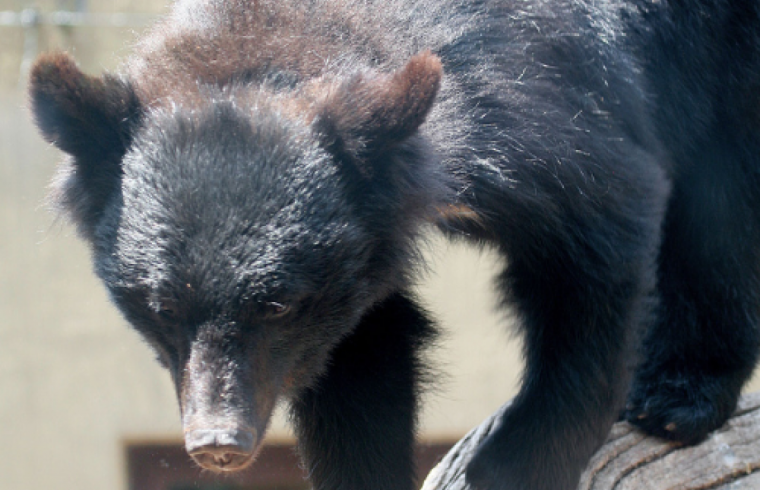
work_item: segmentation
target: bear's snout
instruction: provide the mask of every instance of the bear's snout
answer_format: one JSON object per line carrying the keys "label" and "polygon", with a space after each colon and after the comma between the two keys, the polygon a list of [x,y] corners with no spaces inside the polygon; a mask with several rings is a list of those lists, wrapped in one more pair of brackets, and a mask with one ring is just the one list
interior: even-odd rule
{"label": "bear's snout", "polygon": [[232,472],[244,469],[253,461],[259,441],[255,430],[249,429],[195,429],[185,434],[185,442],[186,450],[198,464],[205,469],[217,472]]}

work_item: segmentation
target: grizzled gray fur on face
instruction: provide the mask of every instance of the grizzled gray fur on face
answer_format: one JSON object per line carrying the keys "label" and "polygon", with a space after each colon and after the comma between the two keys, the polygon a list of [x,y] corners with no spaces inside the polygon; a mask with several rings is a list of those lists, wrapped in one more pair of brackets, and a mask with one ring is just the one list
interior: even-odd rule
{"label": "grizzled gray fur on face", "polygon": [[508,258],[495,283],[504,303],[516,309],[524,338],[526,367],[522,390],[467,467],[468,484],[480,490],[574,490],[581,471],[621,411],[644,431],[694,444],[726,420],[755,365],[759,347],[760,246],[759,158],[760,3],[755,0],[478,0],[182,0],[142,40],[117,73],[92,76],[82,73],[68,54],[41,55],[31,72],[30,105],[43,136],[65,152],[52,197],[92,247],[95,269],[123,314],[154,348],[176,384],[188,453],[204,468],[219,472],[241,470],[254,460],[277,402],[289,403],[303,461],[316,490],[411,490],[414,486],[413,442],[420,387],[428,370],[421,354],[435,336],[434,326],[411,292],[419,267],[418,240],[432,224],[452,238],[493,247]]}

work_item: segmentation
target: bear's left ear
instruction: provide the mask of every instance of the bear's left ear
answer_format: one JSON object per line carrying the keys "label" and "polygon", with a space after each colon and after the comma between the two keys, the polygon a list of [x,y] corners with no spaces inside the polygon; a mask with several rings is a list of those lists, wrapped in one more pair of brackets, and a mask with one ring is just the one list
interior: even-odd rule
{"label": "bear's left ear", "polygon": [[355,163],[364,175],[374,174],[370,162],[403,142],[413,135],[422,124],[432,107],[442,79],[442,66],[439,58],[428,50],[412,57],[403,68],[391,74],[373,75],[360,74],[341,84],[326,97],[318,112],[315,124],[325,139],[325,143],[332,152]]}
{"label": "bear's left ear", "polygon": [[129,84],[111,75],[95,77],[82,73],[72,59],[64,53],[44,54],[37,59],[30,73],[29,92],[31,107],[36,123],[46,140],[77,159],[91,162],[106,160],[123,155],[127,148],[131,121],[138,112],[139,104],[136,95]]}

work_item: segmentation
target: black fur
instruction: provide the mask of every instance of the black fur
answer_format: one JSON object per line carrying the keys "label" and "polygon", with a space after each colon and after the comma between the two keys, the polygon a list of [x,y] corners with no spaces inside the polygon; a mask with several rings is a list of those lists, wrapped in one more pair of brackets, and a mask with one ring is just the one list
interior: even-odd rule
{"label": "black fur", "polygon": [[200,465],[216,471],[234,471],[252,462],[276,401],[289,399],[304,461],[316,489],[413,489],[411,453],[418,396],[423,375],[422,349],[434,335],[433,326],[409,294],[418,265],[417,238],[431,222],[453,238],[494,247],[509,260],[496,282],[505,304],[516,308],[525,340],[526,369],[521,392],[467,468],[467,480],[478,490],[570,490],[623,406],[636,359],[642,359],[628,396],[627,418],[649,432],[692,444],[726,421],[757,361],[760,204],[757,198],[760,102],[760,2],[746,0],[364,1],[360,0],[178,2],[172,15],[149,33],[118,76],[84,76],[66,55],[43,56],[33,68],[30,91],[33,110],[44,136],[71,156],[62,169],[56,196],[94,248],[95,268],[124,314],[155,348],[176,382],[189,451]]}
{"label": "black fur", "polygon": [[640,33],[649,53],[640,52],[656,102],[653,106],[654,126],[667,148],[668,165],[673,184],[663,228],[663,238],[658,261],[659,309],[643,350],[646,361],[641,365],[630,395],[627,419],[653,434],[688,443],[700,442],[710,431],[721,426],[734,410],[741,387],[750,377],[756,363],[760,342],[758,301],[760,270],[760,204],[758,190],[760,143],[756,129],[760,118],[760,2],[742,0],[701,2],[698,7],[682,1],[645,6],[644,15],[646,31]]}
{"label": "black fur", "polygon": [[[430,322],[413,302],[399,295],[393,295],[369,311],[356,328],[355,333],[333,351],[328,373],[319,385],[305,391],[293,404],[293,411],[303,459],[313,481],[318,481],[325,488],[410,488],[414,477],[413,448],[409,441],[413,439],[420,375],[426,371],[417,353],[435,335]],[[373,475],[374,480],[367,479],[368,475]],[[355,427],[363,427],[360,433]]]}

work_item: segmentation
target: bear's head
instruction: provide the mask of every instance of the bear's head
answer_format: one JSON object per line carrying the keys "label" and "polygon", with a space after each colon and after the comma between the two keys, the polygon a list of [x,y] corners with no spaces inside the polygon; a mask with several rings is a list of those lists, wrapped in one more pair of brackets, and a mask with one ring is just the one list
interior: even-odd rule
{"label": "bear's head", "polygon": [[151,345],[173,377],[181,407],[187,449],[201,466],[216,471],[235,471],[253,460],[277,401],[314,385],[328,364],[331,350],[356,327],[363,313],[390,292],[403,287],[414,257],[413,239],[445,189],[432,152],[418,132],[433,104],[442,75],[439,59],[427,51],[411,58],[403,67],[390,74],[368,69],[289,84],[245,83],[199,87],[195,93],[153,101],[141,91],[141,81],[109,75],[94,77],[84,74],[66,54],[41,56],[31,72],[30,96],[32,110],[43,136],[68,155],[60,170],[53,197],[92,247],[95,269],[123,314]]}

